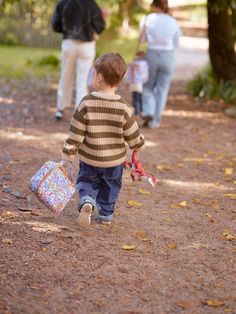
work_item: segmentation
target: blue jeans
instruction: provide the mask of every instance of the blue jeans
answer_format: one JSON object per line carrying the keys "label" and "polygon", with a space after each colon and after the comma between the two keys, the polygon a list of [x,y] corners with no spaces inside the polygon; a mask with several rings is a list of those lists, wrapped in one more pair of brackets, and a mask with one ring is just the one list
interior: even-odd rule
{"label": "blue jeans", "polygon": [[142,94],[138,92],[134,91],[132,93],[132,103],[135,109],[135,115],[140,115],[142,111]]}
{"label": "blue jeans", "polygon": [[118,198],[122,183],[123,165],[113,167],[105,168],[91,166],[81,161],[80,162],[80,169],[77,177],[76,184],[77,190],[79,194],[80,199],[79,210],[85,202],[90,202],[99,212],[99,216],[101,220],[112,221],[114,213],[115,204]]}
{"label": "blue jeans", "polygon": [[167,99],[171,80],[174,70],[175,62],[174,51],[164,51],[148,50],[146,57],[146,59],[149,65],[149,80],[144,86],[143,94],[142,98],[143,110],[143,116],[152,116],[152,120],[150,121],[148,125],[151,129],[159,126],[161,121],[161,116],[166,104]]}

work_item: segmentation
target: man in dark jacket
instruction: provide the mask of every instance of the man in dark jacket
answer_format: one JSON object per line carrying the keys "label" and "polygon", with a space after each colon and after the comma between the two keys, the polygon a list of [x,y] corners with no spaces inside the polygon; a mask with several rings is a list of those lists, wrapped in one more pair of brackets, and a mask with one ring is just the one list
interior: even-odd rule
{"label": "man in dark jacket", "polygon": [[88,73],[94,59],[96,47],[95,41],[98,36],[105,28],[105,22],[103,18],[102,12],[94,0],[60,0],[57,4],[55,11],[52,17],[52,27],[55,32],[63,33],[62,48],[62,58],[61,75],[58,88],[57,99],[57,109],[55,117],[59,121],[63,116],[63,112],[66,107],[70,106],[72,99],[75,76],[76,78],[76,97],[75,106],[77,107],[82,99],[87,93],[87,85],[86,85]]}

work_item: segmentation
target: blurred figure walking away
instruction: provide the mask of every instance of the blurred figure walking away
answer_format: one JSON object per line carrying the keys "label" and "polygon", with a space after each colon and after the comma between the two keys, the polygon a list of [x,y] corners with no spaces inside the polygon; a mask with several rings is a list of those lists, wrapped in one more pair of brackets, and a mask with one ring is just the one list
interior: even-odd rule
{"label": "blurred figure walking away", "polygon": [[132,106],[133,104],[135,110],[134,113],[136,117],[142,114],[142,100],[143,84],[147,82],[148,78],[148,71],[149,71],[147,62],[145,59],[145,53],[142,51],[138,51],[136,54],[134,59],[132,63],[128,65],[127,78],[127,82],[129,83],[129,87],[132,97]]}
{"label": "blurred figure walking away", "polygon": [[147,52],[146,59],[149,65],[149,77],[148,81],[144,86],[142,99],[143,109],[143,124],[151,128],[155,128],[159,126],[161,121],[161,116],[166,104],[171,80],[173,74],[175,63],[175,56],[174,51],[177,46],[178,48],[179,39],[181,32],[179,27],[175,19],[169,15],[168,0],[153,0],[151,6],[152,12],[141,20],[140,26],[140,30],[146,29],[145,30],[144,34],[148,49]]}
{"label": "blurred figure walking away", "polygon": [[57,95],[57,110],[55,116],[57,120],[62,119],[65,108],[71,105],[73,93],[74,82],[76,79],[76,96],[75,107],[77,107],[82,99],[87,93],[87,77],[95,56],[96,48],[96,40],[105,28],[105,21],[103,17],[103,13],[94,0],[60,0],[57,4],[52,19],[52,27],[55,32],[63,33],[62,47],[61,45],[62,53],[61,73]]}

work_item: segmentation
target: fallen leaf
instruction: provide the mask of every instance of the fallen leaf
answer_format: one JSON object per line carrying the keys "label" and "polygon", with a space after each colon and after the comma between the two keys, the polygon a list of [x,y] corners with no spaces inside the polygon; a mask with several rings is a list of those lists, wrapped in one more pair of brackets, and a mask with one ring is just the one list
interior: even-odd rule
{"label": "fallen leaf", "polygon": [[232,175],[234,171],[233,172],[233,168],[226,168],[224,172],[226,175]]}
{"label": "fallen leaf", "polygon": [[234,184],[236,184],[236,181],[233,181]]}
{"label": "fallen leaf", "polygon": [[173,204],[172,203],[171,208],[177,208],[186,207],[187,205],[187,201],[183,201],[178,204]]}
{"label": "fallen leaf", "polygon": [[157,164],[156,169],[163,171],[169,171],[173,170],[173,168],[167,165],[158,165]]}
{"label": "fallen leaf", "polygon": [[29,287],[31,288],[29,289],[38,290],[39,288],[39,286],[35,284],[31,284]]}
{"label": "fallen leaf", "polygon": [[206,215],[208,218],[212,218],[212,215],[211,214],[207,212]]}
{"label": "fallen leaf", "polygon": [[124,250],[133,250],[137,247],[135,245],[131,245],[127,244],[128,245],[123,245],[122,248]]}
{"label": "fallen leaf", "polygon": [[18,214],[10,211],[5,211],[7,212],[3,212],[2,215],[3,218],[9,218],[9,219],[18,217]]}
{"label": "fallen leaf", "polygon": [[177,244],[174,242],[170,242],[166,244],[166,247],[169,249],[176,249],[177,248]]}
{"label": "fallen leaf", "polygon": [[187,301],[181,301],[175,304],[177,305],[177,306],[183,309],[187,309],[187,308],[191,307],[191,303]]}
{"label": "fallen leaf", "polygon": [[137,201],[131,200],[129,200],[128,203],[128,205],[133,206],[139,207],[144,205],[143,204],[143,203]]}
{"label": "fallen leaf", "polygon": [[236,194],[233,194],[229,193],[225,195],[231,199],[236,199]]}
{"label": "fallen leaf", "polygon": [[202,158],[184,158],[184,161],[187,162],[194,162],[200,164],[204,161]]}
{"label": "fallen leaf", "polygon": [[169,211],[167,210],[162,210],[161,213],[164,214],[169,214]]}
{"label": "fallen leaf", "polygon": [[135,233],[135,237],[139,239],[144,242],[152,242],[151,239],[148,238],[144,231],[138,231]]}
{"label": "fallen leaf", "polygon": [[232,241],[236,239],[235,238],[230,232],[226,230],[226,231],[223,232],[223,234],[228,241]]}
{"label": "fallen leaf", "polygon": [[2,239],[2,243],[7,244],[12,244],[13,242],[13,240],[8,238],[4,239]]}
{"label": "fallen leaf", "polygon": [[202,302],[202,303],[211,307],[219,307],[224,305],[224,302],[216,299],[209,299],[207,300]]}
{"label": "fallen leaf", "polygon": [[143,189],[139,189],[139,193],[143,195],[147,195],[151,194],[151,192],[147,190]]}

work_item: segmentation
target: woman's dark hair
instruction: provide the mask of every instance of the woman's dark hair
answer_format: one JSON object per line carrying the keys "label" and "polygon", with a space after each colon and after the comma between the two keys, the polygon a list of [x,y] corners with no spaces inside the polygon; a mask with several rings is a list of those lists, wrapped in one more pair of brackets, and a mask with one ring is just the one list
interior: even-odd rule
{"label": "woman's dark hair", "polygon": [[159,8],[165,13],[169,13],[168,0],[153,0],[151,6],[154,7]]}

